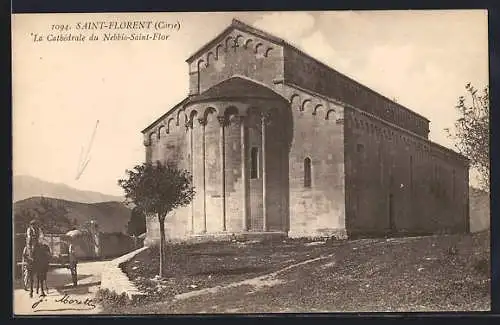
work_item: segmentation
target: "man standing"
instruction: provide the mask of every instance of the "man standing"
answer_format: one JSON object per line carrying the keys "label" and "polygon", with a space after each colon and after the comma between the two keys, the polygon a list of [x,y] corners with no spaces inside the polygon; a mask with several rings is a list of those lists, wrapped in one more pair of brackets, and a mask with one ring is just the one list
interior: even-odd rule
{"label": "man standing", "polygon": [[75,248],[73,243],[71,242],[70,241],[69,248],[69,266],[72,277],[73,286],[77,287],[77,258]]}

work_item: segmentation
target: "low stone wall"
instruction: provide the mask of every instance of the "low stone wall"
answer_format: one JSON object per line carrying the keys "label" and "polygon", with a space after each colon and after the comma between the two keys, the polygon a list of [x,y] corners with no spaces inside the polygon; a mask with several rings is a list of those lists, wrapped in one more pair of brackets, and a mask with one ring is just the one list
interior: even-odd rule
{"label": "low stone wall", "polygon": [[106,258],[110,258],[114,257],[121,256],[130,252],[134,250],[134,241],[132,237],[121,233],[101,233],[99,238],[100,244],[100,256]]}
{"label": "low stone wall", "polygon": [[101,289],[106,289],[119,295],[123,293],[127,295],[129,299],[134,299],[143,294],[136,288],[136,287],[129,279],[127,275],[123,272],[121,266],[132,259],[138,254],[143,251],[149,247],[143,247],[120,257],[108,262],[104,266],[101,278]]}

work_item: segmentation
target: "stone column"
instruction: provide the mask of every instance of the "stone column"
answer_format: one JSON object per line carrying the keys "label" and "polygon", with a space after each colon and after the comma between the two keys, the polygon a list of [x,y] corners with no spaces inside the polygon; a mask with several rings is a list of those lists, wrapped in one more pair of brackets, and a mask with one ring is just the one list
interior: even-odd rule
{"label": "stone column", "polygon": [[225,180],[225,128],[227,124],[227,120],[225,116],[218,116],[217,118],[220,124],[220,142],[219,140],[220,148],[220,162],[221,170],[220,168],[221,178],[221,199],[222,221],[222,231],[226,231],[226,215]]}
{"label": "stone column", "polygon": [[242,192],[243,198],[242,202],[243,206],[243,230],[248,232],[248,199],[247,182],[248,184],[247,175],[247,143],[246,120],[246,116],[239,116],[240,125],[240,129],[241,151],[241,158],[242,188]]}
{"label": "stone column", "polygon": [[267,205],[266,196],[267,182],[266,159],[266,127],[269,117],[267,113],[261,114],[261,136],[262,144],[261,143],[262,150],[262,181],[263,191],[262,189],[263,197],[263,231],[268,231],[267,220]]}
{"label": "stone column", "polygon": [[[186,124],[186,128],[188,129],[189,137],[189,144],[190,160],[189,162],[192,176],[194,182],[194,171],[195,167],[194,166],[193,145],[193,121],[191,118]],[[195,214],[194,205],[194,200],[192,200],[191,203],[191,232],[193,235],[195,231],[194,226],[194,218]]]}
{"label": "stone column", "polygon": [[206,167],[205,140],[205,129],[207,122],[208,121],[204,118],[199,118],[198,120],[200,124],[202,127],[202,154],[203,166],[202,170],[203,188],[203,209],[202,213],[203,219],[203,228],[202,233],[206,233],[207,229],[206,210],[206,186],[205,171]]}

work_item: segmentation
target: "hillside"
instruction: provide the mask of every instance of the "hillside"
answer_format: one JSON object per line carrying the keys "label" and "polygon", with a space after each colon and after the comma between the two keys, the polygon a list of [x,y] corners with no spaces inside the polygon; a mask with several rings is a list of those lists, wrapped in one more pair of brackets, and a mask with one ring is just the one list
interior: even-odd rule
{"label": "hillside", "polygon": [[[95,220],[99,226],[99,230],[103,232],[126,232],[126,227],[131,215],[131,210],[122,203],[118,202],[83,203],[44,197],[43,199],[47,201],[54,207],[64,207],[66,215],[65,216],[73,225],[75,220],[77,225],[81,225],[90,220],[90,216]],[[21,215],[22,210],[34,211],[36,209],[44,211],[41,197],[34,197],[28,199],[22,200],[15,203],[13,208],[15,217]],[[56,222],[62,227],[66,227],[64,219],[59,216]],[[29,222],[28,218],[24,218],[28,221],[22,220],[15,220],[16,223],[22,223]],[[49,214],[48,218],[55,220],[56,216]]]}
{"label": "hillside", "polygon": [[34,177],[23,175],[17,175],[12,178],[13,192],[13,202],[15,202],[33,197],[42,196],[83,203],[91,203],[115,201],[122,202],[124,197],[109,195],[97,192],[89,191],[84,191],[76,189],[64,184],[54,183],[48,182]]}

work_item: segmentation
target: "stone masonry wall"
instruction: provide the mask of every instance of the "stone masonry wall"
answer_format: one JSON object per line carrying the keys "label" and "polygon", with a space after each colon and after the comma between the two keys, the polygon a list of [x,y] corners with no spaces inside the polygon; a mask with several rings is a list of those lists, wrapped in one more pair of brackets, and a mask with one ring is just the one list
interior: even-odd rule
{"label": "stone masonry wall", "polygon": [[[336,235],[343,236],[345,228],[344,171],[344,151],[343,108],[320,96],[284,85],[283,94],[290,100],[293,117],[293,140],[290,152],[289,170],[290,194],[290,215],[289,220],[291,237],[304,236],[323,236]],[[307,158],[311,159],[311,169],[312,183],[310,188],[304,188],[304,161]]]}
{"label": "stone masonry wall", "polygon": [[259,82],[266,84],[272,88],[274,78],[283,78],[283,51],[282,47],[250,34],[238,30],[234,30],[228,35],[227,35],[211,49],[202,54],[191,63],[189,68],[190,74],[190,94],[198,94],[228,78],[234,75],[238,75],[245,76]]}
{"label": "stone masonry wall", "polygon": [[450,151],[376,118],[364,112],[351,108],[346,108],[345,136],[347,227],[349,233],[368,234],[399,233],[428,233],[468,231],[468,210],[467,203],[468,189],[467,166]]}
{"label": "stone masonry wall", "polygon": [[285,46],[283,51],[284,53],[284,77],[286,83],[296,85],[306,89],[352,105],[377,116],[416,133],[427,138],[429,131],[429,121],[425,118],[377,93],[365,86],[345,76],[308,56],[289,46]]}

